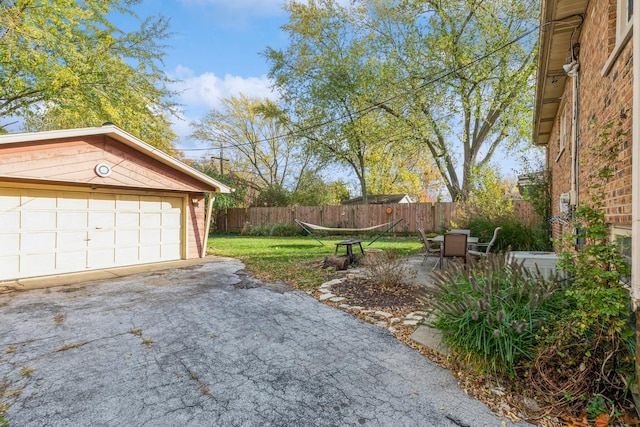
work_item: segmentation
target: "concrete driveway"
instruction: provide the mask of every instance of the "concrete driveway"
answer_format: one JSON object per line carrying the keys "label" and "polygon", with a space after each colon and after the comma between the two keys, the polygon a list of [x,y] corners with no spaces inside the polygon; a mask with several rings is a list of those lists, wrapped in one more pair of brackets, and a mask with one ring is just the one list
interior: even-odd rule
{"label": "concrete driveway", "polygon": [[5,416],[11,426],[421,426],[506,426],[513,425],[461,391],[452,375],[412,349],[401,344],[386,331],[320,303],[303,292],[278,284],[264,284],[247,276],[240,261],[215,257],[210,263],[48,289],[0,295],[0,367],[3,378],[4,404],[10,404]]}

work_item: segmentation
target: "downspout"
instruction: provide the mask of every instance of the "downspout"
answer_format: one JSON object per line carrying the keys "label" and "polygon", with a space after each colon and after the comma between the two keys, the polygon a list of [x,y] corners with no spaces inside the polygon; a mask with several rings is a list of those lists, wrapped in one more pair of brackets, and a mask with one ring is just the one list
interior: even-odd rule
{"label": "downspout", "polygon": [[[632,301],[634,310],[640,309],[640,225],[640,113],[640,15],[639,11],[635,11],[633,18],[633,92],[632,115],[632,249],[632,258],[631,285]],[[640,324],[640,317],[636,316],[639,322]]]}
{"label": "downspout", "polygon": [[206,256],[207,245],[208,237],[210,229],[211,219],[213,206],[215,199],[215,192],[209,192],[209,199],[207,205],[207,211],[205,217],[205,225],[204,232],[201,249],[200,257],[203,258]]}
{"label": "downspout", "polygon": [[579,186],[578,165],[578,142],[579,138],[578,129],[579,107],[579,63],[576,62],[574,68],[566,74],[572,78],[572,105],[571,136],[571,178],[570,201],[570,205],[575,208],[579,203],[579,194],[578,190]]}
{"label": "downspout", "polygon": [[[631,298],[632,308],[636,315],[636,337],[635,366],[638,379],[636,386],[640,386],[640,354],[638,350],[640,339],[640,305],[640,259],[638,255],[640,251],[640,137],[640,24],[640,14],[637,9],[633,16],[633,90],[632,113],[632,249],[631,286]],[[632,393],[635,397],[638,389],[635,389],[636,393]]]}

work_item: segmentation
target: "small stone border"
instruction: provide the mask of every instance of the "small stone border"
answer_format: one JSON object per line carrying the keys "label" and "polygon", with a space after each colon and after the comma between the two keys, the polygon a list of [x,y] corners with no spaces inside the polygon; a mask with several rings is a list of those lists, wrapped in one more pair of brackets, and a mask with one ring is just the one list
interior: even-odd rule
{"label": "small stone border", "polygon": [[429,316],[429,313],[422,311],[413,311],[401,317],[396,317],[393,313],[377,310],[372,310],[362,306],[354,305],[349,304],[347,298],[333,293],[331,290],[332,286],[339,284],[345,281],[367,277],[362,270],[356,269],[349,271],[344,278],[333,279],[320,285],[317,289],[308,291],[308,293],[320,301],[326,303],[331,303],[331,305],[348,312],[352,313],[368,322],[385,329],[392,333],[398,333],[398,326],[409,327],[416,327],[422,321]]}

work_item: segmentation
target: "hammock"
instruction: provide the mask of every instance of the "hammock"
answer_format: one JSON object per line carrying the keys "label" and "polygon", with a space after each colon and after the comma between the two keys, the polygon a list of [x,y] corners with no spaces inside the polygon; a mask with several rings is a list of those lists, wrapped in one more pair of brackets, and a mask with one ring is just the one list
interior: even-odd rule
{"label": "hammock", "polygon": [[295,222],[307,232],[311,236],[316,240],[322,245],[324,246],[324,243],[316,236],[315,236],[311,230],[322,231],[341,231],[358,232],[375,230],[383,227],[387,227],[386,229],[376,236],[376,238],[369,242],[367,246],[371,245],[383,235],[390,230],[396,225],[404,219],[401,218],[390,225],[387,223],[361,228],[335,228],[322,226],[301,221],[295,219]]}

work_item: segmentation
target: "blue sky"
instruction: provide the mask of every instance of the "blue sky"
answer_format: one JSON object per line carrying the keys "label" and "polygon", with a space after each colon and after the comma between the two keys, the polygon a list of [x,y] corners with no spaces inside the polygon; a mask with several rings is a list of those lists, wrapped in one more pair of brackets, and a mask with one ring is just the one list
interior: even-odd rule
{"label": "blue sky", "polygon": [[[189,158],[208,158],[213,152],[207,151],[208,143],[189,139],[191,121],[200,119],[210,110],[220,106],[220,99],[242,93],[249,96],[274,97],[267,75],[269,67],[261,53],[268,47],[283,48],[287,45],[287,35],[279,28],[287,22],[287,14],[282,10],[283,0],[144,0],[133,9],[142,17],[160,14],[170,18],[170,30],[173,34],[166,42],[165,72],[172,78],[181,81],[173,88],[181,92],[177,100],[183,107],[181,120],[174,120],[173,129],[181,139],[177,147]],[[493,160],[501,165],[502,172],[511,175],[516,166],[514,160],[497,152]],[[348,5],[350,0],[339,0],[339,4]]]}
{"label": "blue sky", "polygon": [[172,78],[181,81],[173,88],[181,92],[177,101],[183,105],[182,120],[174,120],[174,130],[180,137],[181,141],[177,148],[184,149],[187,157],[197,158],[207,155],[206,151],[189,151],[195,148],[206,148],[206,143],[189,140],[189,122],[202,118],[206,112],[220,105],[219,99],[242,93],[250,96],[273,97],[267,76],[269,66],[260,54],[269,46],[275,48],[284,47],[287,41],[286,36],[279,28],[288,20],[282,8],[282,0],[145,0],[133,9],[142,17],[160,14],[170,18],[170,30],[173,34],[166,42],[165,72]]}

